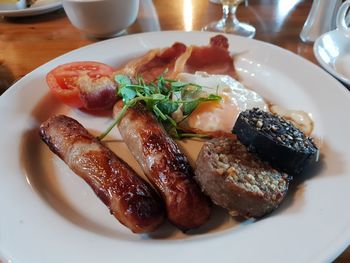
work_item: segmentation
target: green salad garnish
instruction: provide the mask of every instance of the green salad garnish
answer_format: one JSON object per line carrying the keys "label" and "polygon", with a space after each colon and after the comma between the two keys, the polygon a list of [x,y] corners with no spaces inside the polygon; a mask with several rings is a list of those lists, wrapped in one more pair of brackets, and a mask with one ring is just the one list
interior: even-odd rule
{"label": "green salad garnish", "polygon": [[[178,125],[187,118],[196,108],[200,103],[208,101],[218,101],[222,98],[216,94],[211,94],[204,96],[197,96],[202,92],[202,87],[199,85],[191,83],[186,83],[176,80],[166,79],[163,74],[157,78],[155,82],[147,83],[140,76],[133,83],[128,76],[122,75],[116,75],[114,80],[118,83],[117,95],[122,98],[124,105],[122,109],[115,118],[113,122],[104,133],[97,138],[101,140],[121,121],[128,108],[132,107],[139,102],[143,102],[149,110],[153,112],[162,123],[169,135],[175,138],[179,139],[187,137],[207,137],[207,135],[200,134],[188,133]],[[171,115],[181,109],[181,120],[175,120]]]}

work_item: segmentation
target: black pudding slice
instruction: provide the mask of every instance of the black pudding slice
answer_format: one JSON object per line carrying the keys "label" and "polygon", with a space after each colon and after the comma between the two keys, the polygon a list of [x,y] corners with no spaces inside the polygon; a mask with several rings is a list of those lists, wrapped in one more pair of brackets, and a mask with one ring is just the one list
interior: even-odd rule
{"label": "black pudding slice", "polygon": [[247,147],[249,151],[255,153],[263,160],[269,162],[271,166],[291,175],[297,175],[303,172],[309,166],[317,162],[319,158],[319,151],[313,142],[311,138],[307,137],[304,133],[287,121],[280,117],[256,108],[254,108],[240,113],[232,132],[237,135],[238,140]]}

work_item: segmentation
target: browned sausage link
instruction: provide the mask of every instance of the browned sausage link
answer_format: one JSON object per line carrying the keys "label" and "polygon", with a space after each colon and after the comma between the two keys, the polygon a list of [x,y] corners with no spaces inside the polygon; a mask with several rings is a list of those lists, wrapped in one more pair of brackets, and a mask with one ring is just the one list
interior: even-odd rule
{"label": "browned sausage link", "polygon": [[[210,207],[209,202],[193,179],[193,171],[186,157],[180,151],[176,143],[169,137],[153,115],[142,104],[138,104],[134,107],[129,109],[119,124],[119,130],[125,142],[149,179],[152,182],[162,195],[166,205],[168,219],[182,230],[185,230],[197,227],[204,223],[208,218],[210,214]],[[115,105],[115,112],[119,112],[122,106],[120,102]]]}
{"label": "browned sausage link", "polygon": [[154,230],[162,223],[164,216],[163,211],[162,202],[152,187],[135,173],[125,162],[120,159],[109,149],[103,145],[96,139],[79,123],[75,120],[66,116],[61,115],[52,117],[41,125],[40,130],[40,136],[53,152],[57,154],[74,172],[87,182],[97,195],[109,208],[111,213],[123,224],[136,233],[150,232]]}

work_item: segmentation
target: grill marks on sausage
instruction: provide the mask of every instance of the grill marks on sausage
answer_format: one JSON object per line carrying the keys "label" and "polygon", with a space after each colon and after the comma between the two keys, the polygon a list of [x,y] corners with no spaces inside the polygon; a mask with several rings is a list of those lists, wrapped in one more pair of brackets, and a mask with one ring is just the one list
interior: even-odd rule
{"label": "grill marks on sausage", "polygon": [[173,141],[169,137],[165,137],[162,131],[160,129],[158,134],[156,131],[155,133],[143,130],[140,133],[141,139],[145,142],[143,145],[143,155],[149,155],[151,154],[159,157],[153,164],[152,169],[156,169],[160,171],[172,172],[176,172],[177,171],[186,174],[190,174],[192,171],[192,169],[188,163],[187,159],[180,151]]}
{"label": "grill marks on sausage", "polygon": [[[119,124],[119,130],[124,140],[146,175],[159,191],[165,201],[168,219],[175,225],[181,229],[186,230],[197,227],[204,223],[208,218],[210,213],[209,200],[203,194],[198,186],[193,179],[193,171],[186,157],[182,154],[177,145],[166,133],[153,115],[140,103],[129,109]],[[117,112],[121,110],[122,104],[116,104]]]}
{"label": "grill marks on sausage", "polygon": [[40,126],[40,132],[41,137],[51,150],[55,153],[79,176],[89,185],[105,205],[109,207],[110,211],[120,222],[128,227],[135,233],[148,232],[155,230],[161,223],[164,217],[162,203],[155,191],[142,179],[122,160],[117,157],[113,152],[103,145],[96,139],[82,126],[76,121],[66,116],[60,115],[51,118]]}
{"label": "grill marks on sausage", "polygon": [[150,165],[152,170],[168,172],[178,172],[190,175],[192,175],[193,171],[187,159],[179,149],[177,145],[166,133],[163,128],[159,125],[155,119],[141,104],[137,104],[132,110],[127,113],[130,118],[130,121],[135,121],[142,119],[142,124],[138,131],[142,145],[142,151],[144,156],[151,156],[155,157],[148,160],[154,160]]}

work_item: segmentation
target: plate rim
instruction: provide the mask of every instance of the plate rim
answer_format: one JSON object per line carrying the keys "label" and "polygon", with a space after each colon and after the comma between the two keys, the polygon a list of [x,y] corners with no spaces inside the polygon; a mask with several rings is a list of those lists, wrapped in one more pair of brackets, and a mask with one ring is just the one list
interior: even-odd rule
{"label": "plate rim", "polygon": [[54,11],[60,9],[63,5],[62,0],[57,0],[56,2],[50,3],[44,5],[32,7],[27,7],[29,8],[14,10],[16,9],[10,10],[0,10],[0,16],[9,17],[18,17],[33,16],[42,14]]}

